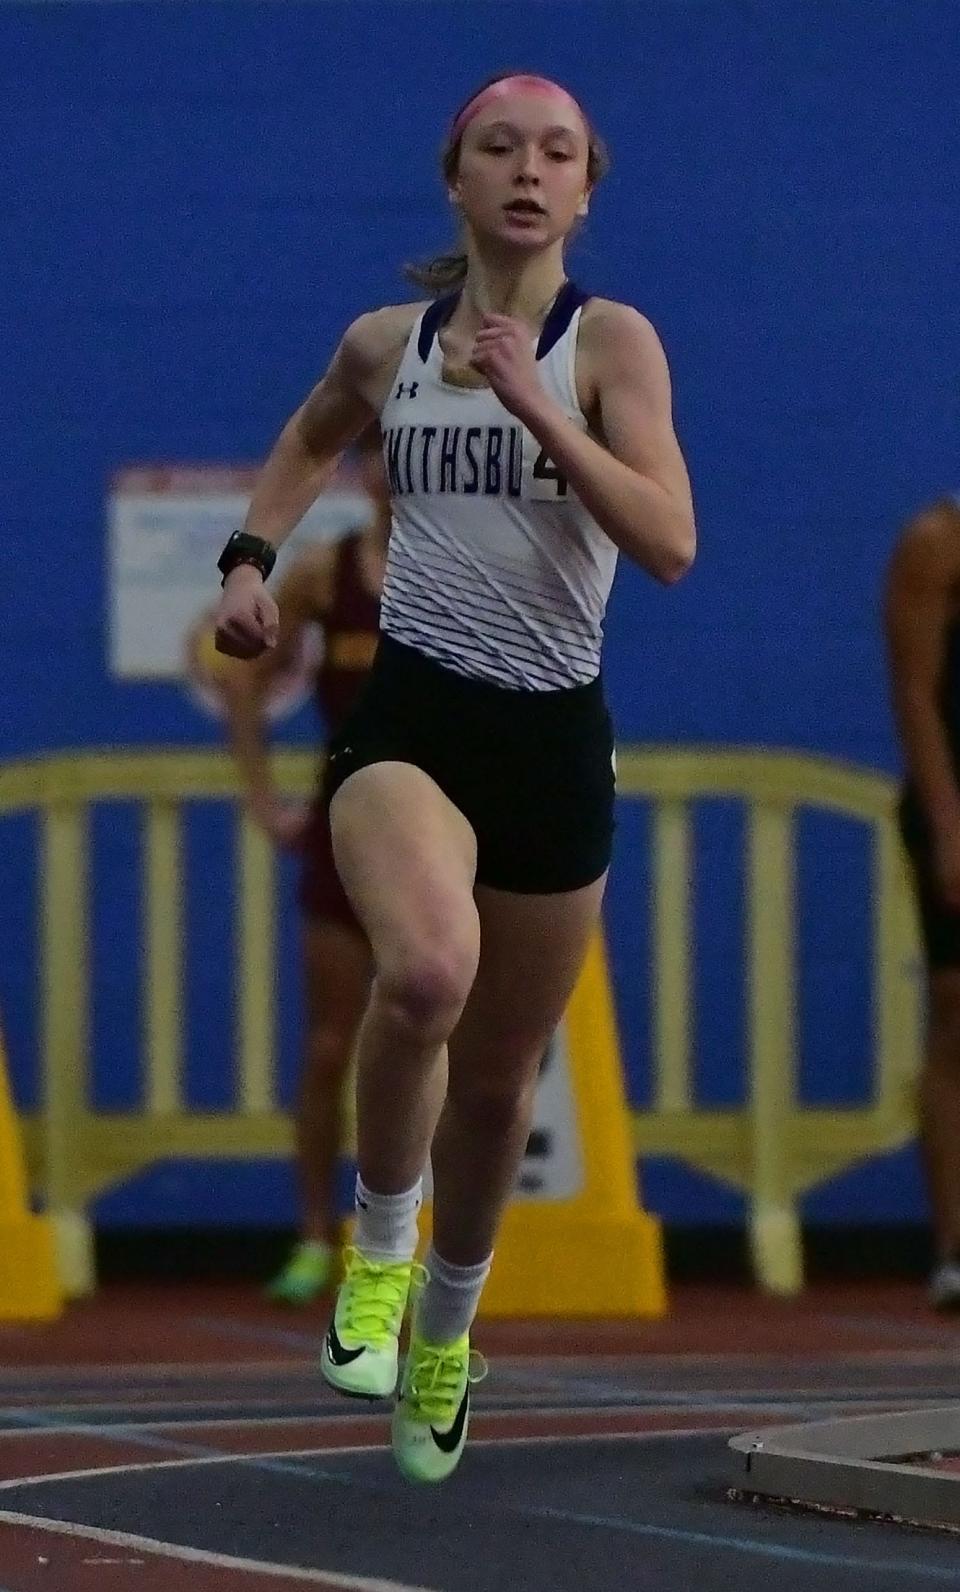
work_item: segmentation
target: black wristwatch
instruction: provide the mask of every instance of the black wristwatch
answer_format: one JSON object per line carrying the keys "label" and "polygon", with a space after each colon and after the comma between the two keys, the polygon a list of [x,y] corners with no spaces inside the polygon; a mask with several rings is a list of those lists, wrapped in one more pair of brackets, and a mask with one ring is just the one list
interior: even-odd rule
{"label": "black wristwatch", "polygon": [[228,540],[218,560],[217,566],[225,580],[228,574],[239,565],[250,564],[259,570],[264,581],[268,578],[276,561],[276,550],[268,541],[243,531],[235,531]]}

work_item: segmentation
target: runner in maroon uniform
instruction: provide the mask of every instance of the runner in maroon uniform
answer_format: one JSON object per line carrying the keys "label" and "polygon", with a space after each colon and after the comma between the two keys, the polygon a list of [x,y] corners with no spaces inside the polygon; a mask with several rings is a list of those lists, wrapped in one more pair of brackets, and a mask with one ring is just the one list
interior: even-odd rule
{"label": "runner in maroon uniform", "polygon": [[378,432],[362,454],[365,484],[377,506],[371,525],[335,544],[309,548],[290,566],[279,588],[280,630],[278,645],[255,662],[223,671],[232,750],[242,773],[249,812],[276,844],[302,852],[299,900],[302,915],[306,1017],[304,1061],[297,1117],[298,1167],[301,1204],[301,1239],[269,1290],[273,1299],[306,1304],[331,1283],[339,1227],[335,1207],[335,1170],[343,1135],[342,1099],[355,1036],[368,994],[370,965],[368,945],[344,893],[334,864],[327,811],[318,796],[310,805],[285,801],[274,790],[264,736],[265,706],[271,682],[295,661],[306,627],[318,626],[323,636],[323,658],[316,675],[315,697],[328,740],[338,731],[372,662],[378,635],[379,601],[390,521]]}

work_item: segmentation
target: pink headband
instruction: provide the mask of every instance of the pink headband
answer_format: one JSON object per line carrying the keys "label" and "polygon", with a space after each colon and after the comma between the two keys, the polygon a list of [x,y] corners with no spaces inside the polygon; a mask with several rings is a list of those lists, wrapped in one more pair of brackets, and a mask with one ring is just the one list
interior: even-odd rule
{"label": "pink headband", "polygon": [[518,92],[538,94],[545,97],[553,97],[572,105],[585,122],[584,114],[578,103],[569,92],[551,80],[533,75],[518,75],[498,80],[481,91],[471,99],[455,119],[450,134],[451,143],[455,143],[475,116],[488,105]]}

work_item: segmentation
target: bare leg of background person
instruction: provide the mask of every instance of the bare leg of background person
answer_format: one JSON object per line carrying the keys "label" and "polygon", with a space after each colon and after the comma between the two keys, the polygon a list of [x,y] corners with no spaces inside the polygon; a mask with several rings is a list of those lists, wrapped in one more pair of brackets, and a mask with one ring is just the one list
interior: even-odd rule
{"label": "bare leg of background person", "polygon": [[370,983],[370,953],[361,933],[338,922],[307,918],[303,931],[303,962],[306,1026],[303,1063],[296,1120],[297,1160],[301,1240],[268,1290],[270,1298],[282,1303],[305,1304],[329,1288],[334,1279],[339,1233],[336,1193],[337,1165],[344,1141],[344,1100],[346,1083]]}

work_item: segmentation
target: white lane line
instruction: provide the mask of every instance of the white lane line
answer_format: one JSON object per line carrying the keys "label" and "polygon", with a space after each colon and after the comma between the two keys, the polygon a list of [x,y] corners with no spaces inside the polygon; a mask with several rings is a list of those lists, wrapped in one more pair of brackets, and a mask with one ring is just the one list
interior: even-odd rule
{"label": "white lane line", "polygon": [[[218,1568],[272,1575],[280,1579],[336,1588],[341,1592],[432,1592],[428,1589],[387,1580],[234,1557],[99,1527],[0,1509],[0,1524],[93,1542],[110,1548],[125,1549]],[[618,1441],[649,1442],[667,1438],[683,1439],[726,1435],[739,1430],[738,1426],[673,1428],[653,1432],[549,1435],[471,1438],[471,1447],[542,1445],[552,1443],[575,1444]],[[109,1470],[67,1473],[63,1476],[36,1478],[39,1482],[93,1477],[100,1475],[230,1462],[248,1457],[235,1455],[214,1459],[154,1462],[150,1464],[118,1467]],[[292,1456],[285,1450],[280,1457],[316,1457],[332,1453],[348,1455],[383,1451],[380,1445],[358,1445],[347,1449],[303,1451],[302,1456]],[[1,1483],[3,1488],[30,1484],[28,1478],[21,1482]]]}
{"label": "white lane line", "polygon": [[[259,1375],[265,1373],[294,1373],[302,1371],[316,1371],[316,1355],[292,1357],[280,1360],[225,1361],[135,1362],[78,1365],[74,1363],[46,1364],[19,1368],[6,1365],[0,1375],[0,1387],[10,1384],[25,1384],[32,1387],[46,1381],[64,1380],[78,1386],[91,1382],[106,1381],[109,1385],[125,1378],[139,1382],[153,1377],[186,1380],[193,1378],[204,1380],[218,1375],[229,1381],[236,1375]],[[318,1332],[316,1339],[318,1345],[322,1339]]]}
{"label": "white lane line", "polygon": [[[0,1398],[3,1389],[21,1386],[30,1391],[47,1382],[65,1381],[77,1389],[105,1383],[115,1392],[119,1382],[143,1386],[152,1377],[186,1382],[193,1378],[205,1382],[216,1376],[228,1381],[235,1378],[283,1374],[312,1380],[316,1367],[316,1355],[292,1355],[288,1358],[245,1361],[147,1362],[79,1365],[75,1362],[22,1367],[5,1366],[0,1375]],[[584,1364],[602,1370],[606,1369],[674,1367],[796,1367],[798,1357],[786,1350],[748,1351],[709,1351],[689,1353],[654,1351],[624,1355],[611,1348],[584,1355],[555,1353],[492,1353],[499,1366],[511,1366],[535,1376],[538,1366],[558,1370]],[[803,1363],[830,1367],[869,1366],[884,1362],[922,1366],[956,1362],[960,1336],[939,1335],[933,1327],[933,1342],[927,1347],[842,1349],[824,1354],[802,1354]],[[542,1349],[543,1325],[536,1326],[536,1345]]]}
{"label": "white lane line", "polygon": [[112,1477],[164,1470],[220,1466],[231,1463],[253,1465],[258,1461],[295,1460],[334,1454],[348,1454],[380,1450],[385,1444],[341,1448],[316,1448],[289,1450],[274,1450],[251,1453],[220,1454],[160,1461],[150,1461],[80,1469],[4,1480],[0,1484],[0,1492],[55,1483]]}
{"label": "white lane line", "polygon": [[[541,1407],[518,1406],[490,1407],[478,1401],[473,1411],[484,1418],[545,1417],[616,1416],[627,1414],[657,1417],[681,1413],[774,1415],[839,1410],[862,1413],[944,1402],[948,1395],[944,1390],[895,1390],[882,1396],[854,1397],[837,1392],[816,1395],[814,1390],[788,1390],[783,1398],[749,1396],[743,1399],[709,1396],[709,1400],[670,1394],[664,1403],[651,1402]],[[0,1418],[18,1419],[21,1424],[0,1430],[0,1441],[85,1436],[99,1440],[136,1441],[136,1433],[167,1434],[272,1427],[289,1428],[346,1424],[378,1418],[376,1408],[365,1416],[350,1415],[339,1406],[324,1405],[311,1414],[234,1417],[175,1418],[165,1421],[56,1422],[49,1419],[33,1422],[24,1412],[0,1411]]]}
{"label": "white lane line", "polygon": [[252,1572],[315,1585],[335,1587],[345,1592],[430,1592],[430,1589],[384,1579],[355,1576],[338,1572],[246,1559],[178,1545],[138,1535],[68,1522],[51,1520],[11,1511],[0,1511],[0,1523],[95,1542],[108,1547],[129,1549],[162,1557],[224,1569]]}
{"label": "white lane line", "polygon": [[[40,1407],[11,1404],[0,1410],[0,1422],[7,1420],[14,1425],[0,1427],[0,1439],[18,1435],[27,1431],[128,1431],[135,1428],[145,1431],[164,1431],[169,1426],[199,1426],[292,1425],[299,1420],[344,1420],[344,1400],[317,1399],[313,1410],[302,1415],[302,1408],[311,1399],[195,1399],[165,1399],[163,1404],[44,1404]],[[159,1413],[172,1411],[168,1420],[137,1420],[137,1415]],[[132,1415],[132,1420],[100,1420],[101,1415]],[[255,1415],[228,1415],[231,1409],[261,1411]],[[285,1414],[291,1403],[302,1407],[298,1414]]]}
{"label": "white lane line", "polygon": [[[138,1400],[0,1406],[0,1428],[0,1440],[43,1432],[157,1430],[208,1425],[223,1427],[268,1423],[282,1425],[344,1419],[342,1400],[326,1396],[327,1388],[318,1388],[313,1409],[302,1414],[303,1405],[313,1402],[307,1390],[302,1397]],[[786,1407],[796,1404],[871,1406],[893,1402],[943,1402],[953,1396],[951,1387],[919,1383],[907,1385],[901,1380],[899,1384],[857,1388],[849,1384],[714,1389],[676,1386],[633,1392],[628,1386],[610,1387],[611,1399],[601,1407],[612,1410],[631,1407],[648,1412],[665,1411],[675,1407],[708,1409]],[[592,1385],[545,1378],[528,1395],[529,1401],[552,1391],[596,1392]],[[518,1388],[515,1396],[508,1387],[503,1390],[513,1412],[524,1413],[531,1407]],[[596,1407],[588,1403],[562,1403],[564,1412]],[[137,1415],[166,1413],[168,1419],[136,1420]],[[262,1411],[253,1417],[228,1414],[235,1409]],[[106,1415],[130,1415],[133,1420],[104,1421]],[[291,1402],[301,1406],[300,1412],[285,1413]],[[497,1379],[509,1384],[513,1379],[506,1375]],[[600,1397],[606,1396],[606,1385],[600,1384]],[[476,1407],[492,1413],[481,1401]]]}
{"label": "white lane line", "polygon": [[[344,1411],[341,1402],[336,1405],[326,1403],[310,1414],[267,1413],[255,1416],[218,1416],[214,1413],[200,1416],[172,1416],[166,1420],[102,1421],[95,1419],[57,1421],[44,1411],[41,1418],[33,1418],[28,1410],[0,1410],[0,1420],[16,1421],[16,1425],[0,1429],[0,1442],[13,1438],[83,1434],[98,1437],[123,1436],[132,1432],[168,1432],[172,1430],[238,1428],[271,1426],[326,1425],[361,1418]],[[103,1407],[98,1406],[90,1413],[97,1416]],[[116,1406],[117,1411],[129,1410],[131,1406]],[[190,1404],[183,1407],[191,1410],[203,1407]],[[223,1407],[215,1404],[214,1410]]]}
{"label": "white lane line", "polygon": [[[338,1406],[324,1406],[312,1415],[268,1418],[200,1419],[196,1421],[180,1418],[164,1422],[101,1422],[91,1421],[60,1423],[45,1418],[33,1419],[25,1412],[17,1412],[18,1426],[0,1432],[0,1437],[31,1437],[87,1436],[98,1441],[137,1442],[136,1432],[151,1436],[155,1433],[196,1429],[200,1431],[264,1426],[333,1425],[353,1426],[389,1417],[389,1406],[372,1404],[370,1409],[361,1413],[345,1408],[342,1399]],[[661,1405],[642,1405],[626,1400],[618,1404],[590,1405],[512,1405],[492,1406],[477,1402],[474,1415],[493,1420],[530,1419],[540,1421],[572,1418],[580,1420],[625,1417],[667,1417],[689,1412],[681,1410],[672,1402]],[[728,1405],[698,1408],[697,1413],[724,1413],[744,1407],[735,1402]],[[768,1407],[775,1415],[794,1409],[794,1404],[776,1401]],[[766,1406],[751,1400],[746,1411],[763,1413]],[[156,1443],[155,1447],[186,1448],[173,1442]],[[192,1445],[185,1458],[196,1454],[196,1446]]]}
{"label": "white lane line", "polygon": [[885,1347],[865,1349],[844,1349],[826,1353],[806,1352],[791,1353],[787,1350],[683,1352],[638,1351],[627,1354],[605,1349],[581,1355],[557,1353],[517,1353],[497,1354],[495,1347],[488,1352],[499,1366],[513,1366],[535,1375],[537,1367],[545,1367],[551,1370],[580,1365],[623,1371],[624,1367],[642,1372],[645,1367],[710,1367],[732,1368],[761,1366],[768,1370],[784,1365],[795,1368],[798,1363],[813,1366],[869,1366],[878,1362],[921,1365],[936,1364],[955,1359],[960,1339],[943,1339],[943,1347],[890,1349]]}
{"label": "white lane line", "polygon": [[[290,1461],[387,1452],[386,1435],[384,1442],[243,1453],[221,1454],[160,1461],[147,1461],[14,1478],[0,1481],[0,1492],[63,1482],[113,1477],[164,1470],[211,1467],[232,1464],[256,1466],[261,1461]],[[743,1425],[726,1422],[721,1425],[680,1426],[640,1432],[628,1430],[559,1434],[541,1433],[518,1436],[470,1436],[470,1446],[516,1446],[527,1444],[622,1441],[649,1442],[664,1438],[708,1437],[741,1430]]]}

